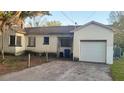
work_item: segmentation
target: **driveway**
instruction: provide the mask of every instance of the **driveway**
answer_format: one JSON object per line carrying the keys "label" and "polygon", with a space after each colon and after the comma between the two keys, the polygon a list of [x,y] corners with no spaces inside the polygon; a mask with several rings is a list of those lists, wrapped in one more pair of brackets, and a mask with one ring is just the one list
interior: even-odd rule
{"label": "driveway", "polygon": [[42,65],[30,68],[17,72],[10,73],[2,76],[0,76],[0,80],[18,81],[38,81],[36,80],[45,81],[62,81],[60,80],[65,81],[94,81],[98,80],[96,81],[108,81],[112,80],[112,79],[109,73],[110,73],[109,66],[104,64],[89,63],[79,62],[66,61],[62,61],[58,60],[59,61],[53,61],[48,63],[42,64]]}

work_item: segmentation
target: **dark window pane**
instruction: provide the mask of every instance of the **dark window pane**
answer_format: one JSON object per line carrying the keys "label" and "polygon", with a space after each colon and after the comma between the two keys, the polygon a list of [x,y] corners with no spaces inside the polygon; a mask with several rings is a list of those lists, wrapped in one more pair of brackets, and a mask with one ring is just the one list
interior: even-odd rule
{"label": "dark window pane", "polygon": [[12,35],[10,37],[10,46],[15,46],[15,37],[16,36]]}
{"label": "dark window pane", "polygon": [[44,37],[44,44],[49,44],[49,37]]}
{"label": "dark window pane", "polygon": [[61,47],[71,47],[72,45],[72,39],[68,38],[62,38],[61,41]]}

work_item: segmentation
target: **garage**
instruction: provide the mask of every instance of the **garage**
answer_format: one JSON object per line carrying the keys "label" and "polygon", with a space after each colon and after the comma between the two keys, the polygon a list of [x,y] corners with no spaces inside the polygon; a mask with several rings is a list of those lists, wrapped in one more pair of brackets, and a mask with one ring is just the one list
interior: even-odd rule
{"label": "garage", "polygon": [[98,22],[92,21],[90,22],[89,22],[85,24],[79,28],[78,28],[74,30],[73,47],[73,59],[74,61],[87,62],[98,63],[113,64],[113,38],[114,34],[112,28],[108,26]]}
{"label": "garage", "polygon": [[80,43],[80,61],[90,62],[94,62],[105,63],[106,61],[106,41],[102,41],[98,40],[96,41],[92,40],[88,41],[89,40],[83,41],[83,39]]}

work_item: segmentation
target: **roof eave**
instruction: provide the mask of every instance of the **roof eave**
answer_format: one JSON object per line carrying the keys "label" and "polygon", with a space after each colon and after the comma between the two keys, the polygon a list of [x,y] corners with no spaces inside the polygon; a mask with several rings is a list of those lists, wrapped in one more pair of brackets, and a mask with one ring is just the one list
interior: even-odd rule
{"label": "roof eave", "polygon": [[101,23],[95,21],[91,21],[87,23],[80,27],[75,29],[72,31],[70,32],[74,32],[84,28],[85,27],[91,24],[99,25],[99,26],[103,27],[112,31],[115,31],[113,29]]}

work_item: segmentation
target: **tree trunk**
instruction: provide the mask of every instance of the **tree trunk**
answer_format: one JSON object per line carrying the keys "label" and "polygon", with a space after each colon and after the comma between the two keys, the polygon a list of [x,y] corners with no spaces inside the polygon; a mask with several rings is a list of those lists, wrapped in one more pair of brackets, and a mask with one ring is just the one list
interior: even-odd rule
{"label": "tree trunk", "polygon": [[1,40],[2,38],[2,42],[1,47],[2,45],[1,49],[2,48],[1,50],[2,58],[4,60],[5,59],[4,52],[4,37],[5,27],[5,23],[3,23],[1,30],[1,36],[2,34]]}
{"label": "tree trunk", "polygon": [[1,33],[2,37],[1,40],[2,38],[2,44],[0,45],[2,45],[1,49],[2,47],[1,52],[3,61],[5,59],[4,52],[4,31],[2,29],[2,35]]}

